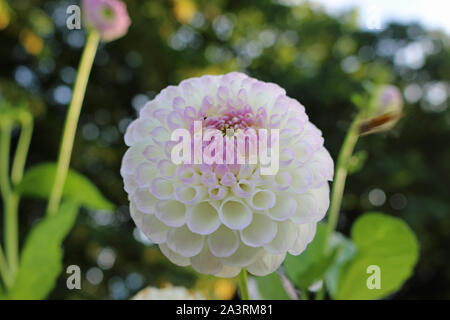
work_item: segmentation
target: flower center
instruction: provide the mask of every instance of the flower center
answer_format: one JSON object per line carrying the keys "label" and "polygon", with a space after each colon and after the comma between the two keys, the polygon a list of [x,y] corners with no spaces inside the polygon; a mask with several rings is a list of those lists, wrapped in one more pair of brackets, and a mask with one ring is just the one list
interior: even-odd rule
{"label": "flower center", "polygon": [[256,129],[262,126],[265,119],[264,115],[260,114],[255,115],[253,111],[248,105],[243,108],[239,109],[231,108],[221,115],[215,116],[204,116],[202,119],[203,123],[203,127],[216,129],[222,131],[225,135],[227,130],[232,129],[232,130],[245,129],[251,127]]}
{"label": "flower center", "polygon": [[101,13],[104,19],[107,20],[113,20],[114,18],[114,12],[111,7],[107,6],[105,6],[101,9]]}

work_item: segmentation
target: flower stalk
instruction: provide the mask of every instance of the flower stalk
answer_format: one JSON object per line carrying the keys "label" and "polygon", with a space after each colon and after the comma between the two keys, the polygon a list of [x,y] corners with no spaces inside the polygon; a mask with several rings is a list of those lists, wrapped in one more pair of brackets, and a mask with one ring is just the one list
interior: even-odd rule
{"label": "flower stalk", "polygon": [[18,266],[18,243],[17,218],[16,197],[12,191],[9,179],[9,157],[12,123],[6,118],[1,124],[0,133],[0,189],[2,196],[4,212],[4,232],[5,254],[1,251],[0,266],[2,271],[2,275],[5,279],[5,284],[9,283],[14,276]]}
{"label": "flower stalk", "polygon": [[13,186],[17,186],[22,179],[29,148],[31,142],[33,130],[33,119],[31,113],[27,111],[21,111],[18,115],[18,119],[21,126],[21,130],[15,154],[11,171],[11,182]]}
{"label": "flower stalk", "polygon": [[[27,110],[19,110],[13,113],[13,119],[6,116],[0,124],[0,189],[2,197],[4,212],[4,235],[5,253],[0,245],[0,273],[3,281],[7,289],[11,287],[18,269],[19,263],[18,222],[19,193],[13,188],[18,185],[22,178],[33,130],[33,125],[32,116]],[[11,181],[8,179],[9,175],[9,164],[11,141],[11,132],[16,121],[21,125],[19,140],[12,165],[11,176]]]}
{"label": "flower stalk", "polygon": [[336,170],[332,185],[330,205],[326,232],[325,239],[325,253],[328,253],[330,248],[329,244],[331,235],[335,231],[337,224],[345,186],[346,180],[348,173],[348,165],[359,137],[359,124],[361,116],[360,112],[354,119],[350,126],[340,150],[336,164]]}
{"label": "flower stalk", "polygon": [[63,192],[65,182],[69,168],[70,162],[76,130],[89,76],[100,39],[100,35],[97,31],[93,30],[89,34],[87,40],[80,62],[77,75],[75,82],[72,99],[69,108],[64,127],[63,135],[58,157],[57,168],[54,182],[47,208],[47,215],[54,215],[58,210]]}
{"label": "flower stalk", "polygon": [[241,296],[241,300],[250,300],[249,297],[248,285],[247,280],[247,272],[245,268],[242,268],[242,269],[238,276],[240,292]]}
{"label": "flower stalk", "polygon": [[4,283],[7,289],[8,288],[11,286],[11,283],[8,268],[5,256],[1,244],[0,246],[0,276]]}
{"label": "flower stalk", "polygon": [[[335,230],[337,225],[344,192],[346,180],[348,173],[348,165],[359,137],[360,135],[360,121],[363,115],[364,114],[360,111],[354,119],[351,124],[341,147],[336,164],[335,175],[333,181],[331,193],[330,207],[328,213],[328,220],[326,224],[326,230],[324,244],[324,256],[330,253],[330,240],[332,235]],[[325,295],[325,282],[315,297],[316,300],[322,300]]]}
{"label": "flower stalk", "polygon": [[[4,213],[4,222],[5,228],[4,233],[6,248],[5,246],[6,254],[5,254],[1,245],[0,246],[0,273],[6,286],[10,283],[9,267],[7,261],[11,254],[11,244],[10,246],[11,235],[6,228],[11,217],[8,213],[8,209],[10,200],[11,188],[8,180],[9,160],[10,138],[11,125],[6,116],[0,124],[0,189],[3,203]],[[8,257],[5,255],[8,254]]]}

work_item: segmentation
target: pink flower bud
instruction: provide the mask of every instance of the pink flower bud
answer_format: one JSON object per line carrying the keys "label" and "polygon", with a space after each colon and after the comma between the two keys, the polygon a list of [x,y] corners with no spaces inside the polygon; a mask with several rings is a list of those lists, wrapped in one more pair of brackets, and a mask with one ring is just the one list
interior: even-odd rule
{"label": "pink flower bud", "polygon": [[102,41],[112,41],[125,35],[131,22],[126,9],[126,5],[122,1],[116,0],[82,0],[84,18],[88,26],[97,30],[100,34]]}
{"label": "pink flower bud", "polygon": [[366,118],[360,123],[360,134],[364,135],[382,131],[390,130],[402,116],[403,102],[402,94],[397,87],[390,85],[382,86],[375,90],[372,102]]}

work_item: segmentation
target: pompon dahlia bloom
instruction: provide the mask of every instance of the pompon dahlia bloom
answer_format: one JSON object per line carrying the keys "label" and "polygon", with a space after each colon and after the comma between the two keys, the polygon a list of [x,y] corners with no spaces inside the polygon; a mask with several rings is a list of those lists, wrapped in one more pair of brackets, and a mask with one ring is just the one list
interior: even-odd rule
{"label": "pompon dahlia bloom", "polygon": [[88,26],[96,29],[100,34],[102,41],[112,41],[125,35],[131,22],[126,9],[126,5],[122,1],[116,0],[83,0],[82,4],[83,8],[83,15]]}
{"label": "pompon dahlia bloom", "polygon": [[[287,253],[299,255],[314,237],[317,222],[323,218],[329,206],[329,182],[333,176],[333,161],[324,146],[321,131],[310,122],[303,106],[297,101],[286,96],[285,90],[275,84],[259,81],[241,73],[233,73],[217,76],[206,76],[184,80],[177,86],[169,86],[141,109],[139,118],[130,124],[125,135],[125,141],[129,148],[123,158],[121,172],[129,198],[131,215],[137,225],[153,243],[157,243],[165,256],[172,262],[181,266],[191,265],[196,271],[221,277],[234,277],[245,267],[251,273],[259,276],[266,275],[276,270],[284,260]],[[227,128],[279,129],[279,169],[275,175],[261,175],[259,165],[241,164],[175,164],[171,159],[171,153],[174,143],[171,139],[171,133],[178,128],[192,129],[192,122],[201,120],[203,128],[213,127],[223,132]]]}
{"label": "pompon dahlia bloom", "polygon": [[194,291],[189,291],[183,287],[170,287],[164,288],[148,287],[138,292],[138,293],[130,299],[132,300],[205,300],[205,297],[201,293]]}

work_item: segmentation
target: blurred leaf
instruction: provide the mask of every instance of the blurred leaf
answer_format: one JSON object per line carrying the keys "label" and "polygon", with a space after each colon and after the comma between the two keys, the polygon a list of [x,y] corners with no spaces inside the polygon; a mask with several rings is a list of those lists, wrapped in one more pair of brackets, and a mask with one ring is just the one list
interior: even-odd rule
{"label": "blurred leaf", "polygon": [[262,298],[266,300],[291,300],[284,287],[280,275],[276,272],[275,272],[263,277],[255,277],[257,284],[259,292]]}
{"label": "blurred leaf", "polygon": [[[92,209],[103,210],[112,212],[114,209],[114,205],[103,196],[93,183],[91,183],[87,178],[73,170],[69,169],[63,193],[63,198],[73,201]],[[18,192],[23,195],[47,199],[51,192],[56,171],[56,163],[41,163],[27,170],[20,185],[18,187]]]}
{"label": "blurred leaf", "polygon": [[[407,225],[402,220],[380,213],[367,213],[358,219],[354,224],[352,228],[351,237],[358,249],[357,253],[343,268],[339,277],[339,283],[337,293],[333,298],[340,299],[377,299],[385,297],[401,288],[402,284],[409,278],[418,259],[419,249],[417,240],[414,234]],[[370,276],[366,270],[371,265],[379,266],[381,271],[381,289],[369,289],[367,286],[367,281]]]}
{"label": "blurred leaf", "polygon": [[8,297],[12,299],[42,299],[46,298],[54,286],[58,277],[62,270],[62,264],[63,252],[61,246],[62,242],[71,229],[76,219],[78,210],[78,205],[72,202],[66,202],[61,205],[59,212],[53,216],[46,217],[34,226],[27,239],[22,252],[21,257],[19,270],[17,278],[10,292]]}
{"label": "blurred leaf", "polygon": [[348,173],[351,174],[355,173],[361,170],[363,167],[367,158],[367,153],[364,149],[360,151],[356,152],[349,160],[347,164]]}
{"label": "blurred leaf", "polygon": [[307,247],[303,253],[298,256],[287,255],[283,265],[288,276],[300,289],[307,290],[315,281],[320,280],[332,264],[336,257],[337,249],[333,250],[330,254],[324,256],[324,246],[325,242],[326,226],[322,224],[317,224],[317,231],[314,239]]}

